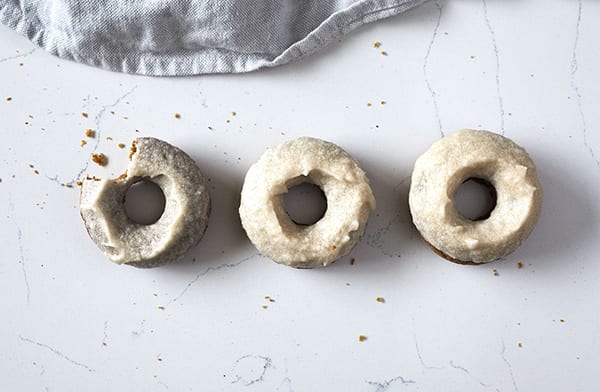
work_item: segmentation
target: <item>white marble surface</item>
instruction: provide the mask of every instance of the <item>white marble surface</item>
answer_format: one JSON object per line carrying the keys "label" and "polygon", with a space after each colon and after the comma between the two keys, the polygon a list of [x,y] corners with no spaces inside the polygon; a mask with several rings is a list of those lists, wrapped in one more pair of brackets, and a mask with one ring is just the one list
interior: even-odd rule
{"label": "white marble surface", "polygon": [[[600,1],[475,1],[457,0],[426,4],[406,14],[364,28],[318,54],[291,65],[252,74],[187,78],[151,78],[112,73],[53,58],[4,27],[0,28],[0,288],[3,318],[0,324],[0,390],[5,391],[185,391],[396,391],[591,391],[600,389],[600,269],[599,258],[600,122],[600,44]],[[442,260],[425,247],[412,227],[407,207],[408,180],[414,160],[440,135],[465,127],[500,131],[528,149],[538,166],[546,196],[541,220],[526,244],[504,260],[480,267],[459,266]],[[353,154],[369,174],[378,204],[363,241],[350,254],[324,270],[293,270],[260,257],[241,229],[237,209],[244,173],[267,146],[302,135],[316,136],[336,142]],[[212,180],[213,213],[205,238],[183,261],[163,268],[144,270],[110,264],[88,237],[78,213],[78,188],[63,187],[88,174],[106,177],[120,174],[126,165],[127,152],[116,147],[140,135],[158,136],[186,150]],[[104,152],[111,160],[104,169],[88,161],[92,151]],[[85,128],[94,128],[98,136],[80,148]],[[373,41],[381,41],[388,57],[372,47]]]}

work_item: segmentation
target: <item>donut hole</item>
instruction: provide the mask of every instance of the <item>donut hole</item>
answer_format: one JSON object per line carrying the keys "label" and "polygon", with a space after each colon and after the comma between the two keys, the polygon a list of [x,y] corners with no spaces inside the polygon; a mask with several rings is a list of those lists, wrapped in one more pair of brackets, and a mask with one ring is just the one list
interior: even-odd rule
{"label": "donut hole", "polygon": [[124,202],[125,212],[129,219],[135,223],[143,225],[150,225],[158,221],[162,215],[165,209],[166,201],[165,196],[160,186],[149,179],[145,178],[137,181],[130,185],[126,192]]}
{"label": "donut hole", "polygon": [[490,182],[481,178],[471,177],[464,181],[458,188],[454,197],[454,205],[460,215],[472,221],[480,221],[489,218],[497,203],[497,195],[496,190]]}
{"label": "donut hole", "polygon": [[290,183],[296,184],[289,187],[288,192],[283,195],[283,200],[284,208],[290,219],[296,224],[302,226],[309,226],[315,224],[324,216],[327,209],[327,200],[324,193],[320,187],[311,182],[308,177],[302,176]]}

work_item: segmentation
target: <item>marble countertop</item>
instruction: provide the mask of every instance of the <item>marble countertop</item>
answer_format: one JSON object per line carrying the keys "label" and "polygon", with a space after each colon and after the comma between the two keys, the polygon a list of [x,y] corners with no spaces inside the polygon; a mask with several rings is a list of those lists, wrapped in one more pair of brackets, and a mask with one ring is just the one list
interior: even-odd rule
{"label": "marble countertop", "polygon": [[[0,390],[7,391],[174,391],[399,391],[590,391],[600,389],[600,262],[599,192],[600,188],[600,44],[600,1],[432,1],[405,14],[363,28],[316,54],[291,65],[243,75],[223,75],[186,78],[154,78],[112,73],[52,57],[5,27],[0,27],[0,281],[3,317],[0,327]],[[526,148],[538,166],[545,195],[542,217],[524,246],[501,261],[477,267],[456,265],[439,258],[425,246],[411,224],[407,198],[413,161],[436,140],[461,128],[482,128],[504,134]],[[238,218],[239,193],[246,170],[268,146],[303,135],[315,136],[335,142],[355,156],[369,175],[378,205],[361,243],[349,254],[323,270],[294,270],[260,256],[243,231]],[[67,187],[88,174],[105,178],[119,175],[127,165],[127,150],[117,146],[140,136],[157,136],[187,151],[211,180],[213,209],[206,237],[181,262],[148,271],[109,263],[90,239],[79,216],[79,188]],[[110,161],[103,168],[89,161],[91,152],[103,152]],[[92,140],[83,135],[88,127],[97,133]]]}

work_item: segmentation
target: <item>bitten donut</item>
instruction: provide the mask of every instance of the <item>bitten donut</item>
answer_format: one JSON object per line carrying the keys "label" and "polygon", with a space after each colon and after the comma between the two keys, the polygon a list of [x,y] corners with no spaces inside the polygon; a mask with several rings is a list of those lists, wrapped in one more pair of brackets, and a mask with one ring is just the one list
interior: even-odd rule
{"label": "bitten donut", "polygon": [[[375,200],[365,174],[351,156],[335,144],[310,137],[302,137],[268,149],[261,157],[247,172],[241,194],[240,215],[242,224],[249,238],[261,253],[279,263],[298,268],[310,268],[327,265],[346,254],[355,246],[364,232],[369,215],[375,207]],[[327,200],[327,209],[323,217],[312,226],[300,226],[293,222],[285,211],[282,197],[290,188],[304,182],[313,183],[321,188]]]}
{"label": "bitten donut", "polygon": [[[415,163],[409,195],[409,203],[413,221],[425,241],[440,255],[451,261],[466,264],[480,264],[498,259],[512,252],[522,244],[533,229],[541,213],[542,190],[534,163],[525,150],[507,138],[487,131],[463,130],[434,143]],[[460,185],[468,179],[479,179],[489,182],[496,192],[496,205],[487,219],[472,221],[460,215],[454,204],[454,196]]]}
{"label": "bitten donut", "polygon": [[[100,180],[90,177],[83,182],[81,192],[80,211],[90,237],[112,262],[144,268],[155,267],[175,260],[183,256],[189,249],[200,241],[207,227],[211,206],[210,199],[205,179],[193,160],[185,152],[159,139],[145,137],[134,140],[132,144],[129,164],[125,173],[117,179]],[[148,225],[135,223],[127,216],[124,203],[127,190],[133,184],[142,180],[152,181],[160,187],[165,197],[165,207],[163,213],[155,223]]]}

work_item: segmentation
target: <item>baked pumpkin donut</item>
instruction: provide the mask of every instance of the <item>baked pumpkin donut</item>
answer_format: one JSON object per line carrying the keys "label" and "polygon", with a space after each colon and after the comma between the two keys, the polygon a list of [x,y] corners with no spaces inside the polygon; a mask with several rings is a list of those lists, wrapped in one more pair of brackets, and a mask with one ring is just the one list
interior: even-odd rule
{"label": "baked pumpkin donut", "polygon": [[[82,182],[80,210],[87,230],[91,238],[110,260],[118,264],[125,264],[145,268],[160,266],[180,258],[202,238],[207,226],[211,207],[210,198],[205,179],[193,159],[181,150],[159,139],[145,137],[134,140],[131,148],[130,161],[125,174],[115,179],[102,180],[89,178]],[[154,224],[146,225],[133,222],[128,216],[125,209],[125,195],[131,185],[142,180],[148,180],[158,185],[165,196],[165,208],[159,219]]]}
{"label": "baked pumpkin donut", "polygon": [[[241,201],[239,211],[242,224],[249,238],[261,253],[279,263],[298,268],[309,268],[325,266],[346,254],[355,246],[364,232],[370,212],[375,208],[375,200],[365,174],[351,156],[335,144],[318,139],[307,137],[302,137],[268,149],[247,172],[241,193]],[[291,220],[285,210],[282,196],[292,187],[304,182],[313,183],[321,188],[327,200],[327,210],[321,219],[313,225],[307,226],[298,225]]]}
{"label": "baked pumpkin donut", "polygon": [[[532,231],[541,213],[542,190],[534,163],[525,150],[507,138],[487,131],[463,130],[435,142],[415,163],[409,195],[409,203],[413,221],[425,241],[440,255],[451,261],[466,264],[480,264],[498,259],[512,252],[522,244]],[[487,218],[473,221],[462,216],[454,206],[454,196],[460,185],[468,179],[478,179],[486,181],[495,189],[496,205]]]}

